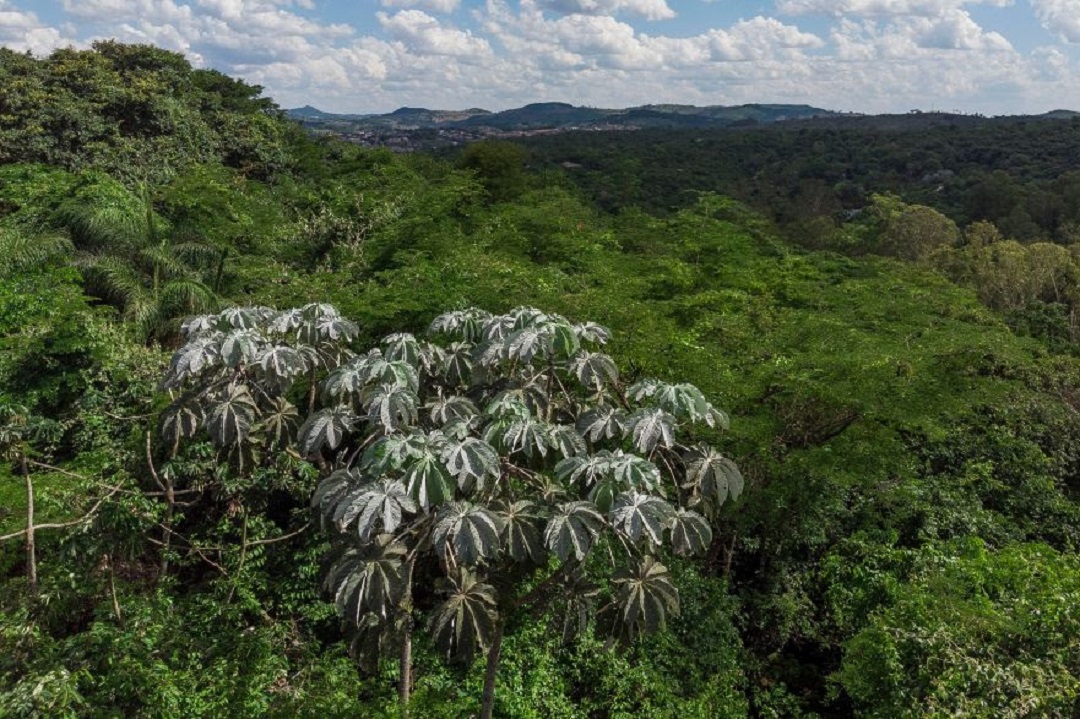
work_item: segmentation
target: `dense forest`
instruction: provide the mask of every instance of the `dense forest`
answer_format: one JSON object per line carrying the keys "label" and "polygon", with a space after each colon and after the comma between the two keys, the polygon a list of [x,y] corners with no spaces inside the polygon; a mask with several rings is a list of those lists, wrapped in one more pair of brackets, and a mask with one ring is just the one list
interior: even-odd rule
{"label": "dense forest", "polygon": [[384,717],[1072,717],[1080,713],[1080,221],[1080,128],[1072,119],[945,125],[914,133],[871,127],[569,134],[516,143],[480,142],[453,156],[405,155],[308,136],[255,87],[152,47],[105,42],[40,58],[0,49],[0,716],[363,716]]}

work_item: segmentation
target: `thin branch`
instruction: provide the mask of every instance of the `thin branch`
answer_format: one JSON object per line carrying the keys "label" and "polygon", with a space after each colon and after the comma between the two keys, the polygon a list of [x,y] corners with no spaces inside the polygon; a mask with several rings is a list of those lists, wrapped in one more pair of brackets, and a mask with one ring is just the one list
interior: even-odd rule
{"label": "thin branch", "polygon": [[304,524],[301,528],[289,534],[278,537],[252,541],[246,546],[251,547],[271,544],[288,540],[303,533],[311,526],[310,522]]}
{"label": "thin branch", "polygon": [[65,469],[30,459],[27,459],[28,464],[32,465],[39,468],[64,475],[69,477],[86,481],[93,481],[88,477],[75,473]]}
{"label": "thin branch", "polygon": [[[37,524],[32,526],[35,531],[43,529],[60,529],[75,526],[90,521],[104,502],[111,498],[121,490],[120,486],[110,488],[110,492],[101,498],[80,518],[66,522]],[[0,542],[25,536],[28,530],[24,529],[17,532],[6,535],[0,536]]]}
{"label": "thin branch", "polygon": [[161,492],[167,495],[171,494],[170,490],[161,480],[157,472],[153,461],[151,441],[151,434],[148,429],[145,434],[145,447],[146,457],[151,476]]}

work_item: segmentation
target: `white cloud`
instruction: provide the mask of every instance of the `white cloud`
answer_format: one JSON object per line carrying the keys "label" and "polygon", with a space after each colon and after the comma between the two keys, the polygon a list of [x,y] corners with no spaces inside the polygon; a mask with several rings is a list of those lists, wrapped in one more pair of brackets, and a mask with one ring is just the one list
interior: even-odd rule
{"label": "white cloud", "polygon": [[490,54],[490,47],[485,39],[474,37],[472,33],[442,26],[436,18],[418,10],[403,10],[391,16],[381,12],[377,13],[377,18],[382,27],[395,39],[403,43],[410,51],[421,54],[454,56],[469,58],[481,57]]}
{"label": "white cloud", "polygon": [[381,6],[389,8],[417,8],[431,12],[450,13],[457,9],[460,4],[460,0],[381,0]]}
{"label": "white cloud", "polygon": [[22,11],[11,8],[11,4],[5,0],[0,0],[0,45],[19,52],[29,51],[39,56],[46,55],[57,48],[73,44],[72,40],[64,38],[59,30],[44,25],[33,12]]}
{"label": "white cloud", "polygon": [[1080,43],[1080,0],[1029,0],[1037,18],[1047,29],[1056,34],[1066,41],[1072,43]]}
{"label": "white cloud", "polygon": [[804,15],[810,14],[840,16],[853,15],[870,17],[907,15],[926,16],[940,15],[964,5],[987,5],[1001,7],[1012,5],[1014,0],[777,0],[777,11],[783,14]]}
{"label": "white cloud", "polygon": [[649,20],[661,20],[675,17],[675,12],[670,8],[665,0],[538,0],[538,6],[543,9],[566,15],[574,14],[595,15],[611,15],[621,12],[625,12],[638,15]]}

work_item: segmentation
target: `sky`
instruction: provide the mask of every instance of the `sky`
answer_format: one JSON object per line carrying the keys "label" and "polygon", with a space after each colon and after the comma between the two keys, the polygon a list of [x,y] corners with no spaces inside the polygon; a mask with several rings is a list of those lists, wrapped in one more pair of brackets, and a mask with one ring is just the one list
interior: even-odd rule
{"label": "sky", "polygon": [[804,103],[833,110],[871,113],[943,110],[987,114],[1034,114],[1060,108],[1080,110],[1080,0],[0,0],[0,45],[41,56],[60,46],[88,47],[96,38],[148,43],[184,53],[197,67],[210,67],[264,87],[282,108],[312,105],[329,112],[378,113],[404,106],[451,110],[479,107],[495,111],[548,100],[613,109],[652,103],[731,105],[750,103]]}

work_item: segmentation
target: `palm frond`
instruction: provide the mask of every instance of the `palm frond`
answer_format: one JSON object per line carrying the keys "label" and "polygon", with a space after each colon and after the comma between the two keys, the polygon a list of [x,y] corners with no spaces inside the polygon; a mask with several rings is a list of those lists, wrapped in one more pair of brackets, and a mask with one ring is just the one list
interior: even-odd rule
{"label": "palm frond", "polygon": [[0,227],[0,276],[7,276],[31,267],[43,264],[51,260],[69,256],[73,253],[74,249],[69,239],[61,234],[50,232],[35,234],[16,228]]}

